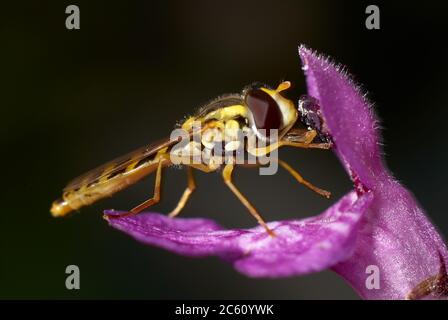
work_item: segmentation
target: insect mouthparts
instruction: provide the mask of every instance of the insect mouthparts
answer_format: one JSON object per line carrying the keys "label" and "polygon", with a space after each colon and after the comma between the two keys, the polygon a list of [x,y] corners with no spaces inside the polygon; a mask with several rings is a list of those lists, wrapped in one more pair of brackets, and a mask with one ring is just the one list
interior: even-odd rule
{"label": "insect mouthparts", "polygon": [[320,106],[319,101],[315,98],[311,96],[307,95],[302,95],[299,100],[298,105],[298,110],[300,114],[300,121],[310,129],[314,129],[318,134],[318,136],[322,142],[332,142],[331,137],[328,133],[326,127],[325,123],[320,110]]}

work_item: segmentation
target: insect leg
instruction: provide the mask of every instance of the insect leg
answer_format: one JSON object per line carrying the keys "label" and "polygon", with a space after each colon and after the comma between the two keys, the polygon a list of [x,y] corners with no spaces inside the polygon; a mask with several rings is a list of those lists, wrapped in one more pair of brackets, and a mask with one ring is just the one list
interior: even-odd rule
{"label": "insect leg", "polygon": [[294,177],[297,181],[313,191],[327,198],[330,198],[331,194],[329,191],[323,190],[315,186],[306,180],[294,169],[288,164],[282,160],[278,159],[278,163]]}
{"label": "insect leg", "polygon": [[288,146],[302,148],[307,148],[326,149],[330,149],[332,145],[330,144],[332,143],[304,143],[288,141],[283,140],[278,143],[280,145],[277,147]]}
{"label": "insect leg", "polygon": [[160,200],[160,193],[161,188],[162,174],[163,164],[164,158],[161,158],[158,163],[157,172],[156,170],[155,184],[153,197],[145,201],[139,205],[130,210],[130,214],[136,214],[149,207],[159,202]]}
{"label": "insect leg", "polygon": [[310,130],[312,131],[308,131],[305,133],[303,138],[304,140],[303,142],[307,144],[310,144],[314,139],[317,136],[317,132],[314,130]]}
{"label": "insect leg", "polygon": [[225,168],[224,168],[222,173],[223,177],[225,183],[237,197],[249,211],[251,214],[258,222],[261,225],[265,228],[269,235],[275,236],[274,232],[268,227],[264,220],[254,207],[239,190],[235,186],[232,181],[232,173],[234,168],[234,164],[226,164]]}
{"label": "insect leg", "polygon": [[265,147],[255,148],[248,149],[247,151],[255,156],[262,156],[267,154],[279,148],[284,146],[288,146],[300,148],[307,148],[326,149],[330,149],[332,144],[328,143],[318,143],[296,142],[284,140],[281,140]]}
{"label": "insect leg", "polygon": [[204,164],[189,164],[187,169],[188,177],[188,185],[177,205],[175,209],[169,214],[169,217],[173,217],[177,216],[184,207],[196,187],[196,184],[193,173],[193,168],[208,173],[215,171],[216,169],[210,167]]}
{"label": "insect leg", "polygon": [[213,168],[207,165],[203,164],[190,164],[189,166],[198,170],[202,171],[206,173],[210,173],[211,172],[216,171],[217,168]]}
{"label": "insect leg", "polygon": [[173,217],[177,216],[184,207],[189,199],[191,195],[196,188],[196,186],[195,179],[193,174],[193,170],[191,167],[187,167],[188,183],[187,187],[184,192],[175,209],[170,212],[169,217]]}
{"label": "insect leg", "polygon": [[287,133],[285,137],[283,139],[288,141],[295,142],[311,143],[317,135],[317,131],[315,130],[295,129],[290,129]]}

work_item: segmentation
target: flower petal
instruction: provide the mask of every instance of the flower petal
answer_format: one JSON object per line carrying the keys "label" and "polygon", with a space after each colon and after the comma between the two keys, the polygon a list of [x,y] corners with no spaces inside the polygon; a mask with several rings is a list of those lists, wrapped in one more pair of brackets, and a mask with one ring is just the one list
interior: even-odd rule
{"label": "flower petal", "polygon": [[335,65],[329,59],[317,54],[301,45],[299,52],[302,61],[308,88],[308,94],[319,99],[322,113],[327,128],[333,140],[337,154],[350,173],[354,171],[366,187],[370,188],[383,178],[385,171],[382,161],[377,130],[377,122],[370,104],[361,92],[360,88],[356,85],[342,66]]}
{"label": "flower petal", "polygon": [[[307,79],[308,93],[319,100],[322,114],[327,128],[334,141],[337,153],[354,182],[360,195],[365,189],[373,191],[374,200],[362,221],[355,251],[351,258],[333,269],[347,279],[362,297],[380,299],[402,299],[408,297],[420,298],[424,296],[413,295],[422,283],[429,279],[446,278],[441,276],[448,257],[447,247],[411,194],[392,177],[384,165],[378,141],[377,124],[370,105],[359,88],[343,70],[328,59],[313,52],[305,47],[301,46],[299,52]],[[366,285],[366,268],[371,265],[378,266],[380,273],[380,289],[368,289]],[[430,284],[442,291],[444,285],[448,291],[448,282],[444,284],[440,282]]]}
{"label": "flower petal", "polygon": [[[374,193],[375,198],[361,225],[354,255],[346,261],[334,267],[334,270],[347,279],[363,298],[376,299],[402,299],[409,298],[411,293],[424,281],[439,274],[443,261],[447,261],[447,248],[437,231],[425,215],[422,209],[418,206],[410,193],[397,182],[391,181],[382,185],[382,189]],[[366,285],[367,276],[366,271],[367,267],[373,265],[379,268],[380,289],[369,289]],[[425,298],[417,295],[416,298]],[[439,284],[446,287],[447,284]],[[436,286],[435,281],[432,285]],[[433,293],[437,296],[437,292]]]}
{"label": "flower petal", "polygon": [[318,216],[301,220],[294,220],[269,223],[269,227],[276,233],[275,237],[270,237],[262,227],[258,227],[250,229],[224,230],[214,222],[208,219],[184,218],[173,219],[156,213],[145,213],[133,216],[117,217],[116,211],[106,211],[105,215],[110,225],[130,235],[143,243],[158,246],[186,256],[201,256],[216,255],[232,263],[241,272],[252,277],[275,277],[295,275],[325,269],[348,258],[353,250],[359,223],[363,214],[372,201],[372,196],[369,192],[359,197],[355,192],[351,192],[334,205]]}

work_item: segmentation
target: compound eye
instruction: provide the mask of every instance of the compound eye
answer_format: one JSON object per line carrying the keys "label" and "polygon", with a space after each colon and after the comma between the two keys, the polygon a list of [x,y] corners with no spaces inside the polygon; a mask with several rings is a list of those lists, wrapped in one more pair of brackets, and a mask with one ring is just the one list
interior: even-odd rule
{"label": "compound eye", "polygon": [[282,125],[282,115],[277,103],[269,94],[264,91],[260,89],[255,89],[247,92],[245,99],[246,104],[251,112],[253,116],[254,123],[257,129],[263,129],[268,130],[267,133],[268,135],[270,129],[280,129]]}

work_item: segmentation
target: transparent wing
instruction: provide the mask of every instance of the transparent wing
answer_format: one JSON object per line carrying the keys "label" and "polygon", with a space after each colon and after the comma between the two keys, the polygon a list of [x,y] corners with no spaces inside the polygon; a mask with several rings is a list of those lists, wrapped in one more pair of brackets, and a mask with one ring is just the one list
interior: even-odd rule
{"label": "transparent wing", "polygon": [[89,171],[73,180],[64,188],[64,192],[69,192],[75,190],[75,191],[82,187],[82,186],[101,182],[103,178],[108,177],[110,178],[121,173],[124,173],[129,165],[136,162],[135,168],[146,162],[151,160],[155,156],[157,152],[166,147],[172,146],[179,141],[178,139],[174,140],[167,138],[140,148]]}

